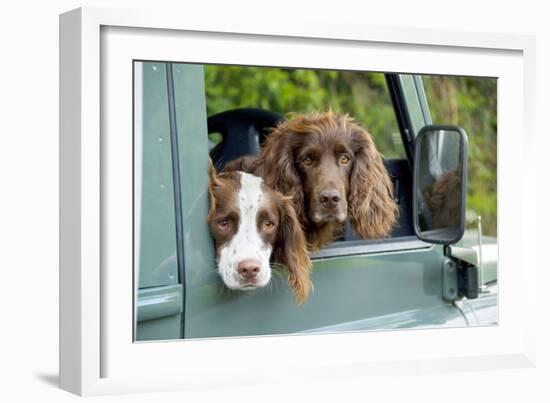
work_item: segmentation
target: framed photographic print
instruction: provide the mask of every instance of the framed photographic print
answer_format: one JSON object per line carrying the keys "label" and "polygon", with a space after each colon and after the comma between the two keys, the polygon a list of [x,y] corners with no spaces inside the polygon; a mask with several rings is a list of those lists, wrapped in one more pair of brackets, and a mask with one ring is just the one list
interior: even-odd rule
{"label": "framed photographic print", "polygon": [[60,186],[60,383],[64,389],[84,395],[270,383],[273,378],[290,383],[295,376],[323,379],[354,376],[532,366],[533,356],[532,290],[526,286],[536,267],[525,241],[535,224],[534,201],[517,184],[529,189],[535,181],[501,161],[528,159],[533,147],[531,137],[534,43],[531,37],[364,27],[307,23],[300,27],[197,21],[161,13],[83,8],[63,14],[60,19]]}

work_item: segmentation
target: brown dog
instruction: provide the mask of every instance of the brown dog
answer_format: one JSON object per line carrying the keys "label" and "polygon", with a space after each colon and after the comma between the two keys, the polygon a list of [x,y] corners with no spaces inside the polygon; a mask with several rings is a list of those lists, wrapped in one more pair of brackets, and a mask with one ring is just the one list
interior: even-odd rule
{"label": "brown dog", "polygon": [[363,239],[379,238],[389,235],[398,213],[398,208],[392,197],[391,181],[369,133],[354,122],[350,116],[329,112],[298,115],[277,125],[268,136],[259,156],[255,157],[249,156],[238,159],[227,164],[225,171],[241,170],[261,176],[267,185],[285,194],[293,196],[294,206],[307,237],[311,250],[316,250],[337,237],[341,232],[348,217],[355,232]]}
{"label": "brown dog", "polygon": [[462,174],[457,168],[444,173],[437,178],[432,185],[422,190],[432,217],[432,229],[449,228],[447,227],[455,228],[459,227],[461,223],[461,202],[460,198],[462,182]]}

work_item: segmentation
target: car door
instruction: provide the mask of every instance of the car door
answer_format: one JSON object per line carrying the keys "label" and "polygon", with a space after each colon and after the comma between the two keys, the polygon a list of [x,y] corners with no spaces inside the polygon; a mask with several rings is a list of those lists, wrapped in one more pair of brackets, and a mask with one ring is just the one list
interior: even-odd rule
{"label": "car door", "polygon": [[134,63],[134,80],[135,84],[134,125],[135,130],[134,143],[134,230],[135,267],[134,272],[137,294],[136,323],[136,340],[147,340],[180,338],[182,334],[183,288],[178,267],[178,242],[176,228],[176,202],[174,188],[173,161],[173,146],[170,117],[167,112],[168,98],[166,65],[162,63]]}
{"label": "car door", "polygon": [[[441,276],[442,248],[426,244],[418,240],[410,229],[388,240],[377,241],[345,240],[334,244],[313,255],[314,267],[312,277],[315,290],[304,306],[297,306],[287,285],[285,271],[280,272],[267,288],[250,292],[231,292],[222,285],[215,270],[214,255],[205,253],[186,268],[184,338],[201,337],[234,336],[326,331],[450,325],[463,324],[462,316],[453,305],[444,303],[441,297]],[[422,113],[422,99],[418,97],[418,80],[412,76],[397,77],[398,88],[403,92],[394,95],[401,101],[402,113],[408,113],[409,122],[405,122],[412,140],[416,129],[411,122],[421,128],[430,116]],[[405,189],[411,184],[407,158],[391,162],[401,180],[400,203],[404,220],[410,220],[410,192]],[[199,206],[195,205],[186,214],[193,218],[187,223],[192,231],[206,231],[203,212],[198,211]],[[204,167],[208,157],[206,151],[194,153],[195,167]],[[202,142],[207,135],[204,130],[199,136],[195,141]],[[405,90],[411,95],[406,99]]]}

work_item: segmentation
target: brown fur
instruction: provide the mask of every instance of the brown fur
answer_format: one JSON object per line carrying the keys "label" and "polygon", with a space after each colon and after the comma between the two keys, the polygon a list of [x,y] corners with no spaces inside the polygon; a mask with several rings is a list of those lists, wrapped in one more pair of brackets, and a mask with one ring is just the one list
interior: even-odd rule
{"label": "brown fur", "polygon": [[425,199],[432,216],[432,228],[435,229],[460,226],[461,213],[460,208],[461,204],[459,198],[462,179],[459,171],[456,169],[444,173],[428,188],[423,191]]}
{"label": "brown fur", "polygon": [[231,217],[238,223],[239,208],[236,202],[235,196],[240,189],[240,180],[238,172],[228,172],[217,175],[212,164],[210,164],[210,178],[209,189],[210,207],[207,219],[210,227],[210,231],[213,237],[216,249],[217,256],[220,248],[234,236],[238,229],[238,225],[233,224],[227,231],[220,232],[216,230],[215,222],[222,217]]}
{"label": "brown fur", "polygon": [[[338,187],[344,191],[347,204],[347,215],[355,232],[363,239],[386,237],[390,232],[398,215],[398,208],[393,200],[391,182],[380,156],[369,133],[354,122],[350,116],[329,111],[322,113],[314,113],[307,115],[297,115],[274,128],[268,136],[258,157],[247,156],[231,162],[226,167],[226,171],[238,169],[261,176],[267,185],[287,195],[292,195],[295,211],[305,231],[311,250],[316,250],[337,237],[342,231],[342,223],[332,221],[318,225],[311,219],[309,212],[315,196],[312,192],[319,187],[317,183],[310,183],[330,176],[342,181]],[[345,174],[326,171],[321,175],[317,175],[320,179],[311,179],[300,170],[298,157],[303,149],[313,145],[324,152],[340,147],[345,148],[351,157],[350,166],[346,168]]]}
{"label": "brown fur", "polygon": [[294,208],[292,199],[288,197],[282,197],[279,206],[281,217],[281,224],[278,238],[274,248],[275,260],[285,265],[289,271],[288,282],[289,286],[294,290],[296,302],[300,304],[304,303],[313,287],[310,276],[312,265],[308,254],[306,240]]}

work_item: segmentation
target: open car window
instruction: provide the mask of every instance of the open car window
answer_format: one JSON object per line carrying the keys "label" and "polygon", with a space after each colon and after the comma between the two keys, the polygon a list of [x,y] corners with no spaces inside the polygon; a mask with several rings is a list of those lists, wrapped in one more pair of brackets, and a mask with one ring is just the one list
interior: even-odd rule
{"label": "open car window", "polygon": [[[371,134],[377,149],[383,156],[386,168],[391,178],[395,199],[400,209],[399,220],[389,237],[394,239],[414,235],[411,220],[410,163],[407,159],[401,131],[389,91],[388,80],[385,74],[375,72],[285,68],[218,65],[204,65],[207,114],[209,118],[209,152],[219,170],[230,161],[243,155],[257,154],[271,126],[288,116],[330,110],[347,113]],[[346,254],[344,244],[357,249],[359,244],[371,244],[371,248],[379,249],[380,242],[366,241],[359,239],[348,224],[341,237],[336,240],[338,249],[331,248],[331,253]],[[267,116],[256,116],[263,113]]]}
{"label": "open car window", "polygon": [[[230,110],[241,108],[255,108],[273,112],[284,116],[290,113],[306,113],[331,109],[337,111],[348,113],[373,136],[378,149],[386,159],[402,159],[405,155],[398,125],[389,94],[384,74],[373,72],[328,70],[219,65],[204,65],[207,114],[211,116]],[[214,146],[222,140],[220,133],[210,133],[209,139]]]}

